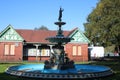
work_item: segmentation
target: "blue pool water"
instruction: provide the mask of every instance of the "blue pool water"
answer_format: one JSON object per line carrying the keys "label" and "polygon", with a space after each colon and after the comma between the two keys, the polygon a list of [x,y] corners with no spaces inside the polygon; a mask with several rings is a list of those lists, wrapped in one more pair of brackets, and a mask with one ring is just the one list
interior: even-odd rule
{"label": "blue pool water", "polygon": [[44,64],[28,64],[24,65],[14,66],[10,67],[11,70],[20,71],[33,72],[48,73],[59,73],[63,74],[66,73],[64,74],[69,73],[88,73],[97,72],[106,71],[110,69],[111,68],[109,68],[105,66],[92,65],[82,64],[75,64],[75,69],[60,70],[56,69],[44,69]]}
{"label": "blue pool water", "polygon": [[35,78],[46,79],[62,79],[60,80],[67,79],[81,79],[96,78],[105,77],[113,74],[113,72],[109,67],[103,66],[94,65],[82,64],[75,64],[75,68],[71,69],[60,70],[56,68],[50,69],[44,69],[44,64],[25,64],[27,65],[23,65],[13,66],[9,67],[6,71],[6,73],[11,75],[16,76],[31,78]]}

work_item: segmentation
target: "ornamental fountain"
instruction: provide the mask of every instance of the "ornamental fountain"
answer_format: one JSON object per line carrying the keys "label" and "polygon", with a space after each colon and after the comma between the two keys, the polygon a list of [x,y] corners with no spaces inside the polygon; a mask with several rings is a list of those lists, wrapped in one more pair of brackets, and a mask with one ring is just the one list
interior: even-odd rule
{"label": "ornamental fountain", "polygon": [[54,53],[48,62],[48,60],[45,61],[45,64],[44,69],[52,69],[52,68],[61,70],[65,70],[71,68],[69,69],[74,69],[75,68],[74,63],[73,61],[72,61],[68,58],[66,53],[65,53],[63,44],[65,44],[69,42],[71,42],[69,41],[73,38],[65,37],[64,37],[62,29],[61,30],[62,25],[65,25],[67,23],[63,22],[62,21],[62,15],[63,9],[61,8],[60,7],[59,14],[58,22],[55,22],[55,25],[58,25],[59,28],[56,36],[54,37],[49,37],[45,39],[50,41],[48,42],[54,43],[58,43],[56,45],[52,47],[52,48],[54,52]]}
{"label": "ornamental fountain", "polygon": [[47,40],[52,43],[53,43],[57,44],[52,47],[52,48],[54,52],[50,58],[50,59],[45,61],[44,64],[30,64],[14,66],[9,67],[5,72],[10,75],[26,78],[44,79],[62,79],[60,80],[67,79],[93,79],[109,76],[113,74],[113,70],[112,72],[111,68],[104,66],[93,65],[83,64],[74,64],[74,61],[69,59],[69,58],[65,52],[64,49],[64,44],[65,44],[71,41],[72,39],[73,38],[65,37],[63,34],[63,30],[60,28],[67,23],[63,22],[62,21],[62,15],[63,9],[61,8],[60,7],[59,14],[58,22],[55,22],[55,26],[56,24],[59,28],[57,33],[56,36],[46,38],[46,40]]}

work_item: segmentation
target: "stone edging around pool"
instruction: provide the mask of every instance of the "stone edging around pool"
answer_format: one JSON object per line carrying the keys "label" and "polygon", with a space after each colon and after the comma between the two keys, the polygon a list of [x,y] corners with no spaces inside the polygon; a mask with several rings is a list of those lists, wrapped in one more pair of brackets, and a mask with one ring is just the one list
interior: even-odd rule
{"label": "stone edging around pool", "polygon": [[18,71],[10,70],[9,69],[5,71],[7,72],[5,73],[12,75],[22,77],[30,78],[34,78],[49,79],[64,79],[62,78],[67,79],[81,79],[96,78],[109,76],[113,74],[113,71],[111,70],[109,70],[101,72],[86,73],[76,73],[78,74],[75,73],[71,74],[73,73],[69,74],[62,74],[48,73],[33,72]]}

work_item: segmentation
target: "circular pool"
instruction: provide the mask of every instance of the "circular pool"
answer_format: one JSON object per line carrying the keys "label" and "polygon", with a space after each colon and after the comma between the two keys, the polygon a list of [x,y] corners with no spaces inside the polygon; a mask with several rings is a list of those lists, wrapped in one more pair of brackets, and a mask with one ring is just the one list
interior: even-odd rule
{"label": "circular pool", "polygon": [[103,66],[94,65],[80,64],[75,64],[75,69],[60,70],[56,69],[52,68],[54,69],[44,69],[44,64],[25,64],[27,65],[23,65],[13,66],[9,67],[5,72],[8,74],[16,76],[31,78],[35,78],[48,79],[83,79],[94,78],[105,77],[113,74],[113,72],[109,67]]}

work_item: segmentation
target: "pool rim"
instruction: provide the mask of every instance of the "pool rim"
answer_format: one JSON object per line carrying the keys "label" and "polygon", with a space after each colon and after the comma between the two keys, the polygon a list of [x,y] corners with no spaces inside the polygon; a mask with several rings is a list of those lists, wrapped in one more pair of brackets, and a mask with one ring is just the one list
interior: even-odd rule
{"label": "pool rim", "polygon": [[[84,79],[99,78],[106,77],[114,74],[114,73],[110,67],[104,66],[102,66],[108,68],[108,70],[104,71],[97,72],[85,73],[71,73],[67,74],[69,73],[65,74],[60,74],[56,73],[58,74],[54,73],[42,73],[38,72],[40,73],[34,72],[28,72],[24,71],[20,70],[22,71],[18,70],[20,71],[12,70],[9,68],[14,66],[11,66],[9,67],[5,70],[5,73],[10,75],[15,76],[26,78],[34,78],[39,79],[37,78],[44,79],[64,79],[62,78],[67,79]],[[19,66],[21,65],[17,65],[13,67]],[[98,65],[92,65],[95,66],[100,66]],[[27,65],[26,63],[25,65]],[[88,63],[87,65],[89,65]]]}

